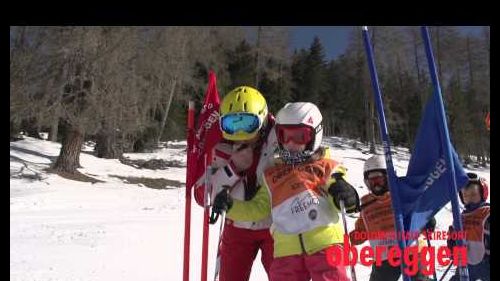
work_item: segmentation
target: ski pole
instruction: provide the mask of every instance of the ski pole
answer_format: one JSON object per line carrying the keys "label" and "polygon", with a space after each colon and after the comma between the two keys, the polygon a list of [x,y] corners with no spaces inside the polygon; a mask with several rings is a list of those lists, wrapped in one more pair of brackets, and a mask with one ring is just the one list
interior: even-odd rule
{"label": "ski pole", "polygon": [[218,241],[216,261],[214,277],[214,281],[218,281],[219,280],[220,262],[220,248],[222,240],[222,234],[223,228],[225,221],[225,212],[223,212],[222,214],[221,223],[220,221],[219,236]]}
{"label": "ski pole", "polygon": [[450,262],[450,264],[443,274],[439,280],[440,281],[442,281],[447,274],[451,267],[452,267],[453,263]]}
{"label": "ski pole", "polygon": [[[217,221],[220,214],[213,211],[213,208],[210,215],[209,222],[211,224],[215,224]],[[241,177],[231,186],[223,186],[224,189],[228,189],[230,193],[235,186],[244,178],[242,177]],[[236,152],[240,151],[247,148],[250,145],[245,143],[245,144],[240,145],[236,150]],[[217,192],[212,190],[211,189],[210,194],[212,194],[212,192]]]}
{"label": "ski pole", "polygon": [[201,275],[201,281],[207,281],[208,252],[209,232],[209,225],[210,215],[209,211],[210,207],[209,186],[210,179],[209,181],[210,172],[209,159],[211,159],[211,152],[209,157],[206,153],[204,158],[206,170],[205,177],[204,203],[203,223],[202,228],[203,232],[202,237],[202,252]]}
{"label": "ski pole", "polygon": [[[219,279],[220,265],[220,250],[222,239],[222,234],[225,222],[225,212],[220,213],[222,216],[220,224],[217,251],[215,268],[214,277],[214,281],[218,281]],[[243,179],[241,178],[231,186],[227,186],[227,185],[223,186],[223,190],[229,193],[233,190],[232,189]],[[219,216],[219,213],[215,213],[212,208],[212,213],[210,218],[210,222],[211,224],[215,224]]]}
{"label": "ski pole", "polygon": [[[345,206],[343,200],[340,200],[340,205],[342,216],[343,223],[345,235],[346,234],[348,235],[347,225],[346,221],[346,217]],[[350,265],[351,277],[353,281],[357,281],[355,269],[355,265],[352,265],[351,267]]]}
{"label": "ski pole", "polygon": [[[215,224],[217,221],[220,214],[214,211],[213,208],[212,208],[209,220],[210,225],[211,224]],[[222,186],[223,190],[225,190],[230,194],[233,189],[236,185],[242,181],[243,177],[241,177],[231,186],[226,185]],[[215,192],[214,190],[213,192]]]}
{"label": "ski pole", "polygon": [[[429,249],[432,249],[430,239],[429,240],[427,236],[427,247],[428,245]],[[435,269],[433,273],[434,280],[437,280],[437,275]]]}
{"label": "ski pole", "polygon": [[189,269],[190,267],[189,262],[190,250],[191,216],[191,192],[192,188],[191,177],[192,171],[191,166],[194,164],[189,152],[192,150],[194,137],[195,105],[193,101],[189,101],[188,106],[187,136],[188,143],[187,144],[187,158],[186,181],[185,206],[185,214],[184,237],[184,245],[183,268],[183,281],[189,281]]}

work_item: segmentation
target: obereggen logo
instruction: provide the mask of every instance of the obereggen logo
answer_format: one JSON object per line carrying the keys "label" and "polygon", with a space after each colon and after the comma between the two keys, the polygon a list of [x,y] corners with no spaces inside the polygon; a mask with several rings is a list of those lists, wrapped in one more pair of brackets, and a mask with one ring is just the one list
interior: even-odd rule
{"label": "obereggen logo", "polygon": [[362,247],[358,254],[358,249],[354,246],[350,246],[348,234],[344,234],[343,250],[338,247],[331,247],[327,249],[326,255],[327,261],[330,265],[335,266],[341,265],[348,266],[354,266],[359,260],[362,265],[369,266],[374,265],[381,266],[383,261],[382,257],[387,253],[387,259],[389,264],[394,267],[401,266],[402,261],[405,264],[404,273],[410,276],[416,275],[419,270],[419,261],[422,268],[421,270],[422,274],[431,275],[435,272],[435,262],[442,266],[448,266],[453,260],[453,264],[459,266],[465,266],[467,263],[467,251],[465,246],[455,246],[451,251],[448,247],[444,246],[436,248],[432,246],[422,246],[419,250],[419,246],[413,246],[405,247],[403,252],[399,246],[385,246],[379,245],[374,247],[368,246]]}

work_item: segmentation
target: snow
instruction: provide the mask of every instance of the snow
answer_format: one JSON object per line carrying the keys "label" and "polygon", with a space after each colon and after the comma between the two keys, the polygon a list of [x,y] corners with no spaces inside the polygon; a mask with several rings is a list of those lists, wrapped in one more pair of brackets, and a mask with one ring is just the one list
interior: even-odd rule
{"label": "snow", "polygon": [[[137,169],[121,163],[115,159],[100,159],[91,155],[93,143],[86,143],[80,158],[82,167],[79,171],[102,182],[94,183],[74,181],[44,171],[59,154],[61,144],[27,137],[23,140],[10,143],[10,280],[182,280],[185,189],[170,186],[163,189],[152,189],[139,184],[128,184],[113,176],[163,178],[185,183],[185,167],[162,170]],[[325,138],[325,144],[332,146],[334,157],[340,158],[348,169],[349,181],[356,187],[364,186],[362,178],[363,161],[369,157],[368,147],[357,141],[357,149],[352,147],[354,140],[333,137]],[[200,276],[202,237],[202,209],[192,201],[190,280],[199,280]],[[127,153],[124,157],[137,160],[161,159],[171,161],[176,160],[185,165],[185,141],[167,142],[163,148],[151,153]],[[208,278],[213,279],[214,262],[219,231],[219,224],[210,226]],[[399,175],[403,175],[409,160],[408,148],[394,148],[394,161]],[[452,222],[449,204],[437,214],[437,229],[446,230]],[[259,253],[254,264],[250,280],[268,280],[261,263]],[[371,269],[358,264],[356,268],[358,280],[368,280]],[[490,169],[475,169],[478,174],[490,180]],[[355,218],[347,217],[348,229],[354,229]],[[369,191],[365,188],[357,188],[361,196]],[[438,246],[446,241],[433,241],[433,245]],[[445,269],[438,268],[438,279]],[[368,245],[367,241],[358,248]],[[446,281],[453,273],[449,272]]]}

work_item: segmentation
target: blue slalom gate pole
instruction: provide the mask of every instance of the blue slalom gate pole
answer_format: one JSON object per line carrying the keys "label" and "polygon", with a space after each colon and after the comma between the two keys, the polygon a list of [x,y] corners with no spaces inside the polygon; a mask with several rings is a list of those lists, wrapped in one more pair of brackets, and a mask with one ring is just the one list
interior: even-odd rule
{"label": "blue slalom gate pole", "polygon": [[[448,127],[447,125],[441,89],[437,73],[428,28],[425,26],[421,26],[421,31],[424,42],[430,74],[434,89],[433,98],[441,116],[443,121],[439,125],[441,138],[447,146],[443,147],[446,164],[450,171],[450,179],[451,185],[448,186],[448,190],[451,200],[454,225],[454,228],[459,231],[463,231],[463,228],[460,213],[460,208],[458,200],[458,191],[455,174],[455,169],[453,162],[451,148],[451,144]],[[459,266],[460,280],[463,281],[469,281],[469,276],[467,266]],[[457,241],[460,246],[465,245],[465,244],[462,238]]]}
{"label": "blue slalom gate pole", "polygon": [[[362,30],[365,48],[367,56],[371,79],[372,85],[374,92],[374,97],[378,114],[379,124],[387,167],[388,178],[389,182],[389,187],[392,199],[391,201],[395,216],[395,223],[400,250],[403,252],[406,247],[406,242],[404,232],[403,214],[400,206],[398,184],[396,180],[397,177],[393,165],[390,146],[390,141],[384,112],[384,108],[374,58],[372,45],[369,36],[367,26],[363,26]],[[404,273],[404,263],[401,261],[401,271],[404,281],[411,281],[410,277]]]}

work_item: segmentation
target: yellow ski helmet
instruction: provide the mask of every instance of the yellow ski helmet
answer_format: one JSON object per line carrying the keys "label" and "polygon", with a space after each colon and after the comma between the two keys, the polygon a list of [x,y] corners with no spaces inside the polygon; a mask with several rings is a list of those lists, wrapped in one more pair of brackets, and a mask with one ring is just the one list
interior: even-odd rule
{"label": "yellow ski helmet", "polygon": [[262,94],[257,90],[248,86],[239,86],[231,91],[224,97],[220,107],[220,124],[224,139],[235,141],[243,141],[253,139],[258,133],[265,123],[268,112],[268,109],[266,101]]}

